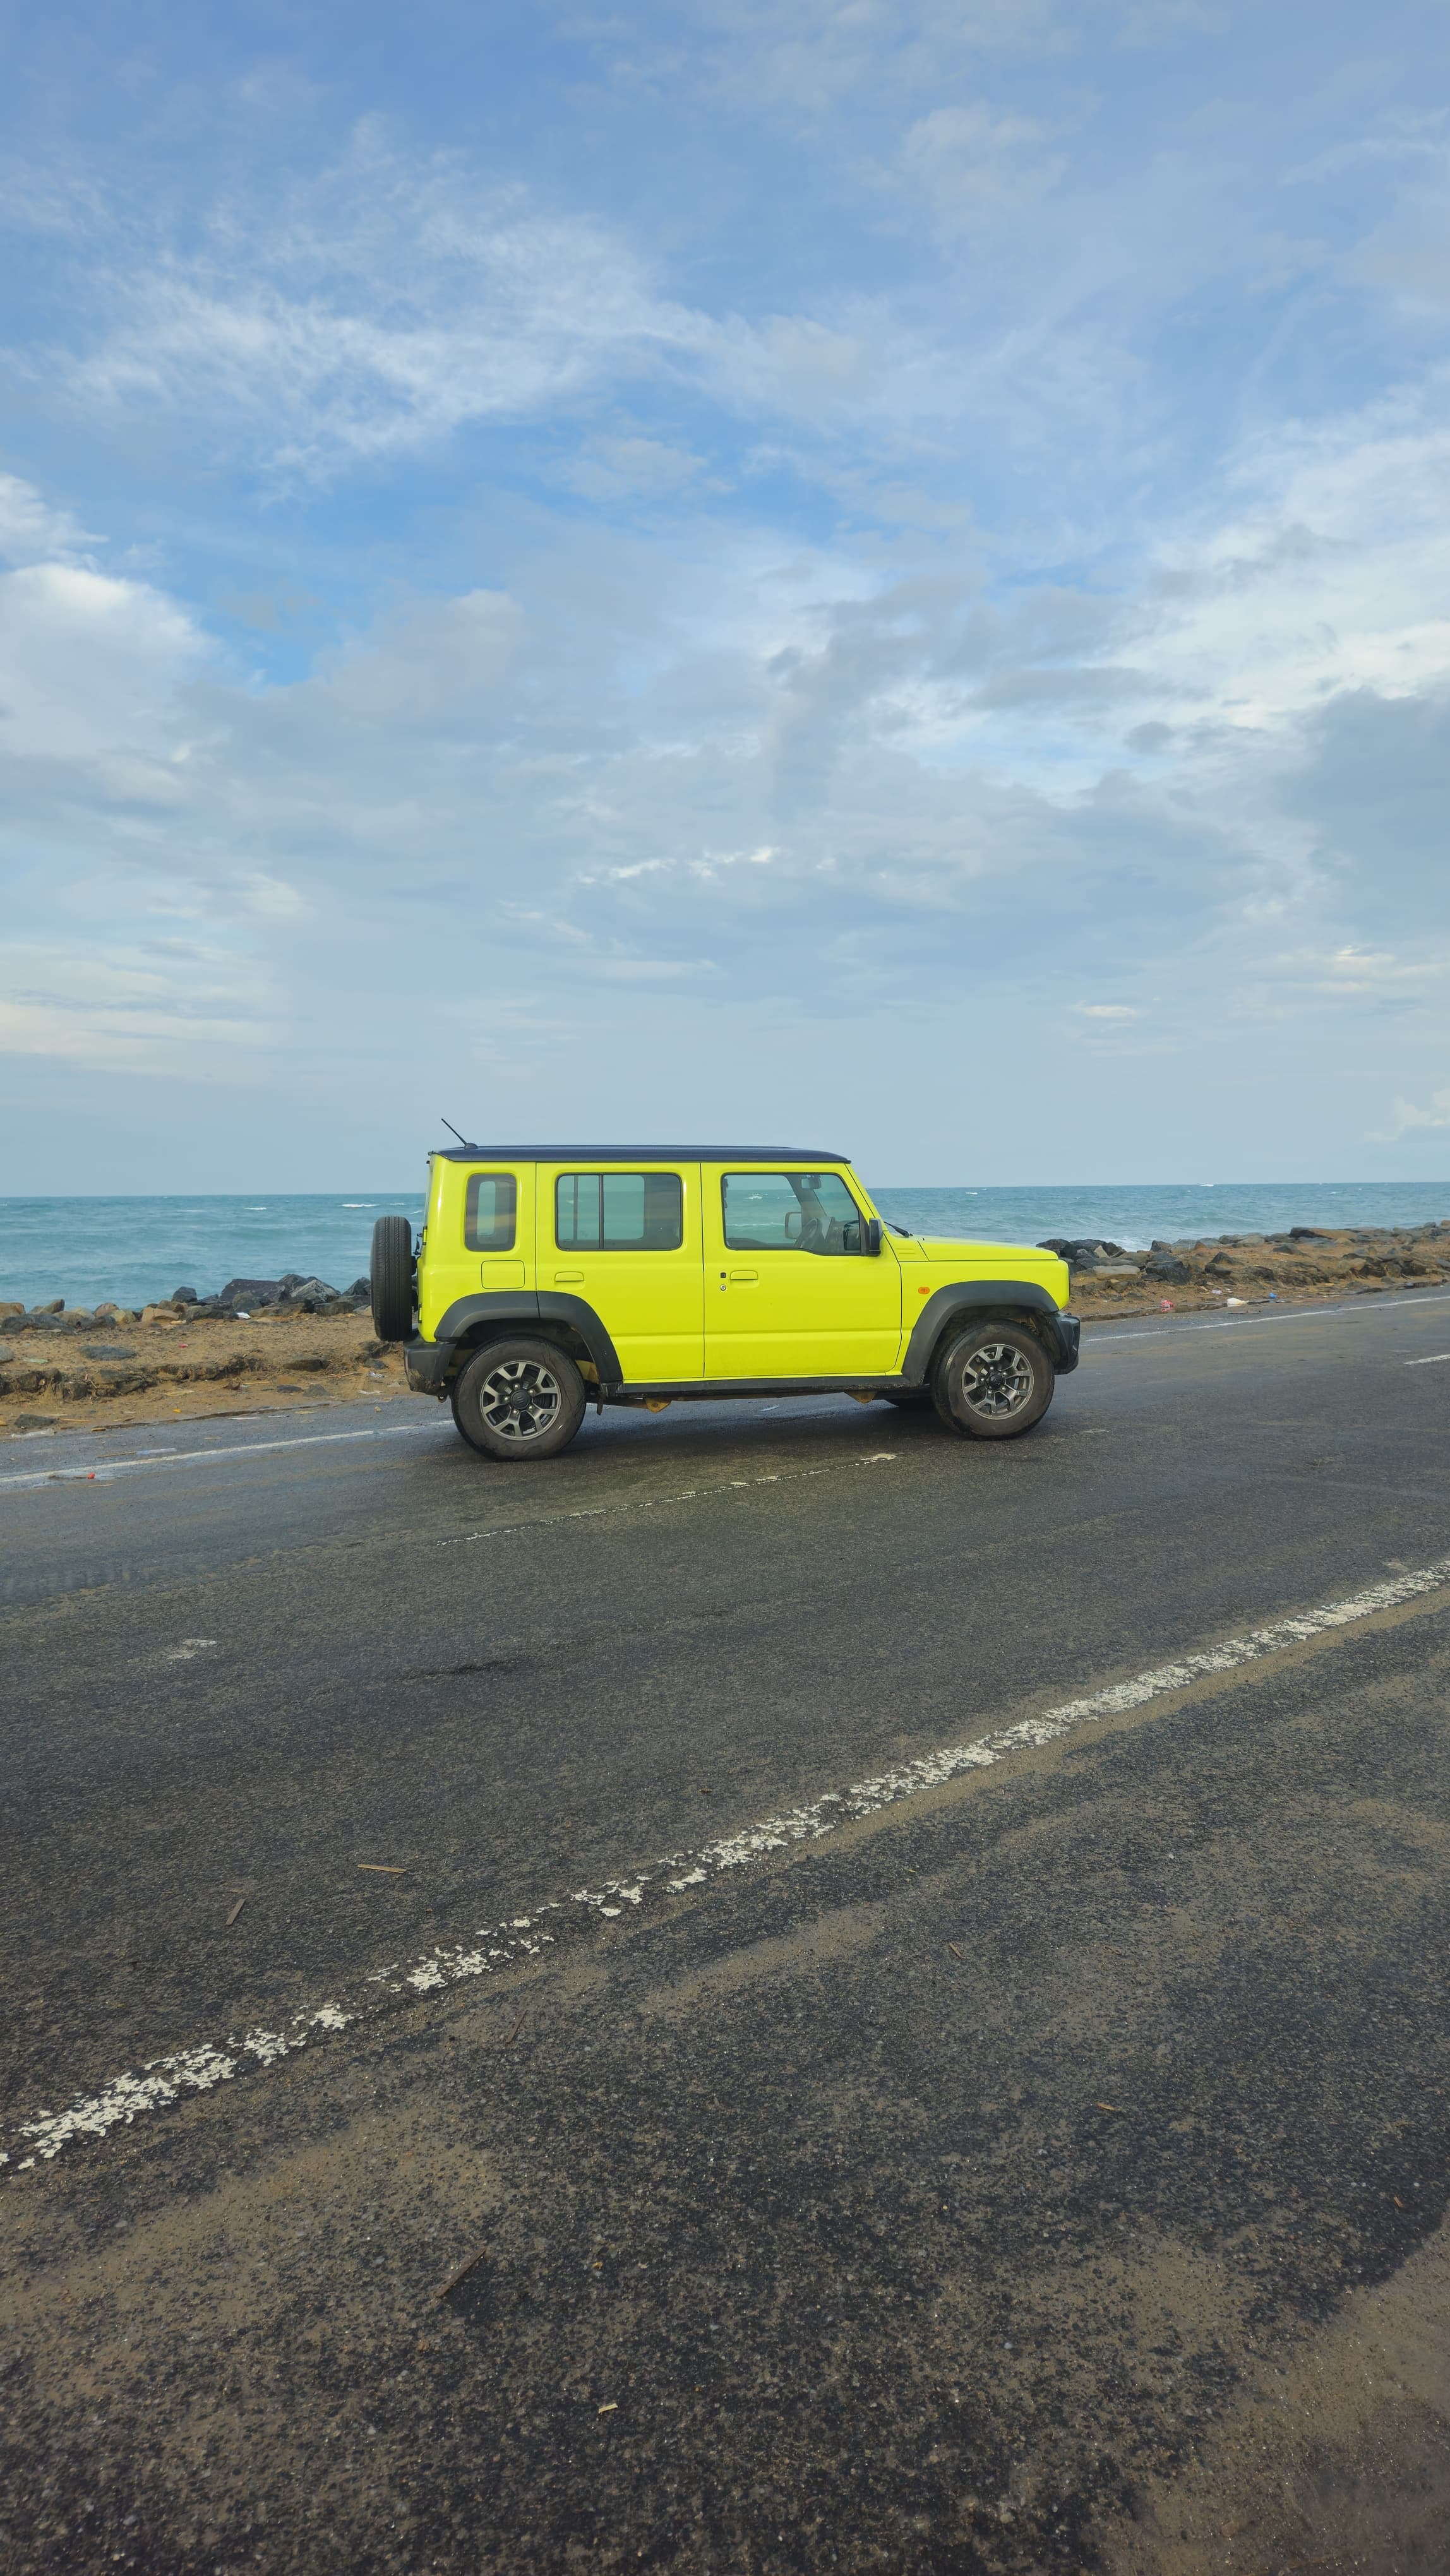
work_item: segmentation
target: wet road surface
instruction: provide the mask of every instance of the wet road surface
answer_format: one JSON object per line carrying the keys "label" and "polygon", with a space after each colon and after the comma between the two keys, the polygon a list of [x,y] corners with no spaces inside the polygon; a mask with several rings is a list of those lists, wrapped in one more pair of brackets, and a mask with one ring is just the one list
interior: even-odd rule
{"label": "wet road surface", "polygon": [[1253,2570],[1300,2561],[1427,2570],[1450,2562],[1446,2250],[1450,1299],[1430,1293],[1263,1317],[1096,1328],[1042,1428],[1020,1444],[960,1444],[926,1416],[832,1400],[593,1417],[565,1459],[527,1472],[477,1462],[423,1404],[7,1445],[2,1457],[6,2044],[0,2504],[7,2567],[541,2569],[554,2567]]}

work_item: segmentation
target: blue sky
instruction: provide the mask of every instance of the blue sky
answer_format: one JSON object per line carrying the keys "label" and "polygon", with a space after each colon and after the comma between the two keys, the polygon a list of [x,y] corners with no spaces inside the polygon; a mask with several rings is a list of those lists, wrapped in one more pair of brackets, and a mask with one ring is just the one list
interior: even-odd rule
{"label": "blue sky", "polygon": [[0,975],[0,1188],[280,1188],[411,1180],[443,1113],[477,1136],[799,1133],[857,1153],[874,1178],[912,1183],[1426,1176],[1450,1172],[1450,425],[1450,99],[1445,6],[1237,6],[1237,0],[838,0],[533,10],[397,6],[59,9],[11,32],[0,213],[0,794],[6,939]]}

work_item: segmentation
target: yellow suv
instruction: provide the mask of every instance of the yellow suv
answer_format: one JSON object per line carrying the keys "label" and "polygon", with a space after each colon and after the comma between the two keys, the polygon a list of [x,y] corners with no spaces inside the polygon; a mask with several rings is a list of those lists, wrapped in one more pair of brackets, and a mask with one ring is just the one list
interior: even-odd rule
{"label": "yellow suv", "polygon": [[510,1150],[461,1145],[431,1155],[425,1222],[416,1250],[407,1218],[384,1216],[373,1230],[372,1317],[380,1338],[403,1343],[409,1385],[450,1402],[459,1432],[477,1451],[503,1462],[550,1458],[574,1439],[589,1403],[664,1408],[670,1401],[845,1391],[861,1400],[932,1406],[949,1429],[977,1438],[1016,1437],[1048,1409],[1057,1376],[1077,1367],[1079,1323],[1067,1310],[1068,1268],[1056,1255],[1029,1247],[921,1239],[881,1218],[846,1158],[801,1148],[532,1147]]}

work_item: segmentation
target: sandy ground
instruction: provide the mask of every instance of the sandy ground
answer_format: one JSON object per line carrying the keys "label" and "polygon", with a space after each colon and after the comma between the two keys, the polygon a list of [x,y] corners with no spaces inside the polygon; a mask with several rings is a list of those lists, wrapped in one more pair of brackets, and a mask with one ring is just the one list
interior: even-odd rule
{"label": "sandy ground", "polygon": [[[0,1338],[0,1437],[54,1428],[81,1431],[280,1409],[296,1413],[300,1396],[320,1405],[407,1393],[400,1351],[377,1342],[366,1314],[341,1317],[304,1316],[283,1320],[99,1323],[76,1336],[31,1330]],[[92,1356],[102,1350],[126,1352],[122,1358]]]}

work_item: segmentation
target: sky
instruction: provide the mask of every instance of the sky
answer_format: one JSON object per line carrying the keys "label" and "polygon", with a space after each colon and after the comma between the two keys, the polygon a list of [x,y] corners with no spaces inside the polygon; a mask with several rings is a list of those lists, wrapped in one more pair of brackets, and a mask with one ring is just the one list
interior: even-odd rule
{"label": "sky", "polygon": [[60,4],[11,17],[0,121],[0,1188],[12,1193],[413,1186],[445,1119],[478,1141],[779,1139],[853,1153],[879,1185],[1450,1177],[1450,15],[1443,0],[705,0],[673,8],[140,0],[127,10]]}

